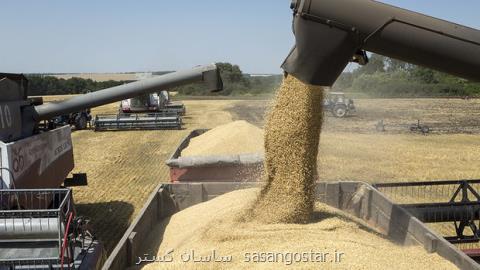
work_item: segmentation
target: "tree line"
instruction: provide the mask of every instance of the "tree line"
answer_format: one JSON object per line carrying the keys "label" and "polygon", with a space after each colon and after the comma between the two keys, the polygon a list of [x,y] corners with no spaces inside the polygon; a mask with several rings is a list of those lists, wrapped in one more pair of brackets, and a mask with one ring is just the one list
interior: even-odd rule
{"label": "tree line", "polygon": [[480,84],[476,83],[454,76],[426,68],[407,63],[394,59],[375,54],[371,54],[370,63],[348,72],[344,72],[337,81],[334,86],[335,90],[339,91],[359,93],[371,97],[384,97],[388,98],[403,97],[473,97],[480,96]]}
{"label": "tree line", "polygon": [[112,81],[114,80],[100,82],[94,81],[90,79],[74,78],[66,79],[60,79],[52,76],[34,75],[27,75],[29,82],[29,95],[35,96],[50,95],[58,95],[79,94],[83,94],[89,92],[107,88],[127,83],[127,81]]}
{"label": "tree line", "polygon": [[[472,97],[480,96],[480,84],[471,82],[460,78],[379,55],[373,53],[370,58],[370,63],[350,71],[344,72],[333,86],[334,90],[360,94],[361,96],[390,98],[395,97],[431,97],[468,96]],[[204,86],[200,83],[187,85],[171,89],[184,96],[191,95],[254,96],[273,93],[279,86],[283,75],[261,76],[252,76],[243,73],[239,66],[229,63],[217,63],[224,83],[224,90],[215,94],[205,90]],[[129,81],[109,81],[99,82],[88,79],[75,78],[67,79],[59,79],[53,76],[29,75],[30,88],[29,95],[48,95],[81,94],[127,83]]]}
{"label": "tree line", "polygon": [[179,87],[174,90],[179,92],[180,95],[211,95],[234,96],[251,95],[253,96],[265,94],[269,94],[275,91],[281,83],[282,77],[281,75],[264,76],[251,76],[243,73],[239,66],[229,63],[217,63],[224,85],[223,91],[213,94],[205,90],[205,89],[200,83]]}
{"label": "tree line", "polygon": [[[272,93],[281,83],[282,75],[275,75],[263,77],[256,77],[244,74],[238,65],[234,65],[230,63],[217,63],[224,83],[224,90],[215,94],[205,90],[205,87],[200,83],[182,86],[170,90],[179,92],[180,95],[221,95],[225,96],[240,95],[258,95]],[[124,84],[130,81],[107,81],[99,82],[88,79],[76,78],[64,79],[60,79],[53,76],[37,75],[28,75],[29,83],[29,95],[57,95],[82,94]],[[153,75],[160,75],[166,72],[158,72]]]}

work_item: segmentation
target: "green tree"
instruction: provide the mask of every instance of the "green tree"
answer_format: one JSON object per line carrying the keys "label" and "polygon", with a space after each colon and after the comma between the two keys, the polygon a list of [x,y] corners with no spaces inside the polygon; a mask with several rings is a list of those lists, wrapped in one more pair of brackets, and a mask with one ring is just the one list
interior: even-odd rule
{"label": "green tree", "polygon": [[370,63],[357,69],[352,72],[344,72],[337,81],[334,87],[345,91],[357,92],[366,94],[373,97],[423,97],[446,96],[480,96],[480,84],[471,82],[461,78],[426,68],[403,62],[402,61],[373,54]]}
{"label": "green tree", "polygon": [[422,83],[433,84],[439,83],[439,82],[436,77],[436,72],[430,69],[418,66],[414,66],[410,68],[409,72],[412,78]]}
{"label": "green tree", "polygon": [[55,95],[76,94],[80,94],[85,93],[91,91],[95,91],[119,85],[126,83],[127,82],[121,81],[116,81],[96,82],[89,79],[73,78],[67,80],[63,79],[59,79],[52,76],[30,75],[28,76],[29,84],[29,95]]}

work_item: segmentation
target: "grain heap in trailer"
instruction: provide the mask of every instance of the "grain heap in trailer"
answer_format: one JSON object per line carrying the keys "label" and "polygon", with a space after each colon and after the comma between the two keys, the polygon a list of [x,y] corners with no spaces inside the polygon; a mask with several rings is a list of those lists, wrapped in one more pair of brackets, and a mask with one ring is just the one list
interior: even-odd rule
{"label": "grain heap in trailer", "polygon": [[61,186],[86,185],[86,174],[66,178],[74,167],[74,161],[70,126],[48,129],[42,129],[39,124],[43,120],[49,120],[56,116],[75,112],[151,92],[160,88],[165,89],[195,82],[204,82],[205,87],[210,90],[219,90],[223,87],[216,65],[196,67],[190,70],[176,72],[143,81],[110,88],[75,97],[58,103],[48,103],[35,106],[32,100],[27,98],[28,92],[28,81],[22,74],[0,74],[0,165],[0,269],[15,269],[96,269],[101,265],[104,255],[102,246],[89,230],[88,221],[82,217],[77,216],[71,190]]}

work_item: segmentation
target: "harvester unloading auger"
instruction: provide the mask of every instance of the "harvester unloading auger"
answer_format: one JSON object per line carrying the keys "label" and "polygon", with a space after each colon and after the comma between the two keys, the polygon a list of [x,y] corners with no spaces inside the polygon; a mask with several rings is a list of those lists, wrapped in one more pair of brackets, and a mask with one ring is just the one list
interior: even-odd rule
{"label": "harvester unloading auger", "polygon": [[296,44],[282,66],[284,70],[306,83],[324,86],[331,86],[345,68],[349,61],[365,64],[369,61],[365,50],[411,63],[423,66],[475,81],[480,81],[480,31],[478,30],[370,0],[293,0],[291,6],[294,12],[293,29],[296,40]]}
{"label": "harvester unloading auger", "polygon": [[[57,103],[49,103],[35,106],[32,100],[27,98],[28,80],[21,74],[0,74],[0,148],[0,269],[41,269],[95,269],[101,256],[102,250],[101,246],[88,231],[85,220],[76,216],[71,189],[60,188],[74,166],[70,126],[65,126],[49,130],[41,130],[38,122],[58,116],[118,101],[139,95],[195,82],[203,82],[208,90],[221,90],[223,85],[216,65],[196,67],[190,70],[175,72],[158,77],[106,89],[79,96]],[[68,180],[68,185],[76,185],[75,180],[87,181],[83,174]]]}
{"label": "harvester unloading auger", "polygon": [[[291,6],[294,12],[293,29],[297,43],[281,67],[287,72],[305,83],[314,85],[331,86],[349,62],[368,64],[368,51],[444,72],[473,81],[480,81],[480,31],[478,30],[370,0],[293,0]],[[480,218],[478,212],[480,208],[480,191],[474,187],[478,180],[464,180],[460,181],[397,183],[380,183],[374,186],[381,191],[385,190],[391,193],[389,197],[402,197],[400,203],[406,199],[411,203],[400,205],[424,223],[453,223],[452,235],[444,235],[445,239],[455,244],[480,243]],[[427,198],[429,190],[434,191],[433,187],[446,187],[450,187],[451,195],[442,194],[429,201],[413,200],[417,197]],[[468,254],[480,260],[480,250],[477,245],[475,250],[464,250]]]}

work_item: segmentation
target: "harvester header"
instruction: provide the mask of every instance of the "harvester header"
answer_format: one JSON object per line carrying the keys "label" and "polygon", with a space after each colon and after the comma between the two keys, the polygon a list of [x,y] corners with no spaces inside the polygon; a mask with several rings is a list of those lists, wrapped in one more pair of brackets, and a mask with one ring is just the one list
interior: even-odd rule
{"label": "harvester header", "polygon": [[281,68],[307,83],[317,85],[328,86],[332,85],[350,61],[357,62],[361,64],[368,62],[366,51],[372,52],[422,66],[434,69],[474,81],[480,81],[480,31],[478,30],[410,11],[370,0],[293,0],[291,7],[294,13],[293,28],[296,40],[296,44],[283,64]]}

